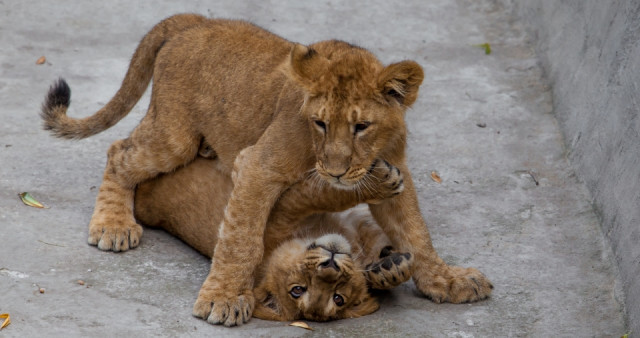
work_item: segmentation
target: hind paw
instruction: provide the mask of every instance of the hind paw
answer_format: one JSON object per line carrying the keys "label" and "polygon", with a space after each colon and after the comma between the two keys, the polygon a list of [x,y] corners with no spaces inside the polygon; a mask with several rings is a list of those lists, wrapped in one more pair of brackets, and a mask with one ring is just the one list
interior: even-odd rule
{"label": "hind paw", "polygon": [[366,266],[366,272],[365,276],[368,282],[370,288],[383,290],[384,289],[391,289],[410,279],[411,277],[411,267],[413,263],[413,256],[409,253],[404,253],[392,252],[389,248],[385,248],[382,250],[380,260]]}

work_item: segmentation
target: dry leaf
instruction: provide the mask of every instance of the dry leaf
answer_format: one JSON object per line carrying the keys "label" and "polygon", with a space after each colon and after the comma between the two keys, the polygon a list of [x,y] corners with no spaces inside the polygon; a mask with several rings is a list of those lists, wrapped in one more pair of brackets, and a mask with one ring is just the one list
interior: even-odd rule
{"label": "dry leaf", "polygon": [[314,330],[306,323],[301,321],[297,321],[289,324],[289,326],[292,326],[302,328],[308,330]]}
{"label": "dry leaf", "polygon": [[4,328],[10,324],[11,323],[10,316],[8,313],[3,313],[5,314],[0,314],[0,319],[4,319],[4,320],[0,326],[0,330]]}
{"label": "dry leaf", "polygon": [[41,56],[41,57],[37,59],[36,63],[37,65],[41,65],[45,63],[46,61],[46,60],[45,56]]}
{"label": "dry leaf", "polygon": [[25,205],[37,208],[48,208],[34,198],[27,192],[24,192],[19,194],[20,197],[22,201]]}
{"label": "dry leaf", "polygon": [[442,181],[441,177],[440,177],[436,171],[432,171],[431,174],[431,176],[432,180],[438,183],[441,183]]}

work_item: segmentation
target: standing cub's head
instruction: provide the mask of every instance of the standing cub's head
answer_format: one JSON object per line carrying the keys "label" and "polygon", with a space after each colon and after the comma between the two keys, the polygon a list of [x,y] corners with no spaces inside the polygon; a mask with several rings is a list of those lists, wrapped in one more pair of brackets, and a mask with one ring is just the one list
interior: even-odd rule
{"label": "standing cub's head", "polygon": [[263,267],[263,278],[254,289],[256,304],[253,316],[263,319],[284,321],[302,319],[322,321],[359,317],[376,311],[379,306],[376,300],[369,294],[363,270],[351,257],[351,247],[345,238],[340,235],[330,234],[314,240],[295,239],[284,243],[273,252]]}
{"label": "standing cub's head", "polygon": [[371,53],[361,48],[339,41],[324,41],[311,46],[295,45],[291,52],[285,73],[306,91],[305,102],[300,112],[308,119],[314,146],[317,173],[328,182],[339,188],[350,188],[355,186],[366,174],[376,158],[389,159],[390,155],[404,152],[406,129],[404,121],[404,111],[416,101],[419,87],[424,77],[422,69],[415,61],[404,61],[384,67]]}

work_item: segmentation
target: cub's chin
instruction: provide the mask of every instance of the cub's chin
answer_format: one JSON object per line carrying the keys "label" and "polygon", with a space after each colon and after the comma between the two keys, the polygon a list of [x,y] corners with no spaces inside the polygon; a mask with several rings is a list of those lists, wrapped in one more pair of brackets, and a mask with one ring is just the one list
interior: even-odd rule
{"label": "cub's chin", "polygon": [[344,190],[354,190],[357,186],[357,181],[355,182],[344,182],[341,180],[336,179],[332,177],[329,179],[325,179],[331,186],[337,189]]}

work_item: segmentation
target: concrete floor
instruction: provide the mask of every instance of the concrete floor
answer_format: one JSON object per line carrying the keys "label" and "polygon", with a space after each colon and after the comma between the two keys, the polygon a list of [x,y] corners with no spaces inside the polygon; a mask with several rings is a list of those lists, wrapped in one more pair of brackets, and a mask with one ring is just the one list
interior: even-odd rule
{"label": "concrete floor", "polygon": [[[4,1],[0,1],[0,311],[11,314],[12,324],[0,332],[5,337],[66,336],[356,336],[499,337],[615,337],[626,333],[625,315],[616,271],[585,187],[576,178],[568,162],[549,93],[528,38],[509,10],[490,0],[370,2],[363,6],[351,1],[300,2],[296,1],[189,1]],[[371,49],[385,63],[411,58],[423,65],[426,75],[419,100],[407,115],[410,131],[409,162],[436,248],[447,263],[480,268],[496,286],[491,299],[472,305],[435,304],[417,295],[410,282],[384,295],[381,310],[364,318],[326,323],[309,323],[316,331],[306,331],[279,323],[254,319],[240,328],[215,327],[191,316],[192,305],[210,265],[207,260],[176,239],[160,231],[146,230],[140,248],[121,254],[104,253],[86,244],[87,228],[110,142],[126,136],[143,116],[149,97],[145,97],[127,118],[108,131],[83,141],[56,140],[40,129],[39,107],[49,86],[58,76],[65,76],[73,91],[70,116],[88,116],[100,108],[116,92],[135,47],[147,30],[163,18],[178,12],[194,12],[211,16],[247,19],[291,40],[306,43],[335,37]],[[51,208],[37,209],[24,206],[16,195],[27,191]],[[490,56],[473,44],[492,43]],[[440,185],[431,180],[430,171],[438,171],[443,180]],[[48,60],[42,66],[35,63],[42,55]]]}

